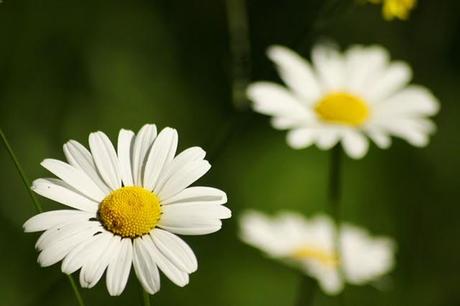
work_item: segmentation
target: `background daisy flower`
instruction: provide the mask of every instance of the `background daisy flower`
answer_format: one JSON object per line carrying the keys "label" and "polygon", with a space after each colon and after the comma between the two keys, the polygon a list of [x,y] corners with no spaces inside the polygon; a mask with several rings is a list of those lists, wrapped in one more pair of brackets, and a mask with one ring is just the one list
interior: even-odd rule
{"label": "background daisy flower", "polygon": [[365,230],[347,223],[342,224],[339,229],[339,235],[341,257],[336,256],[334,244],[335,237],[334,230],[334,223],[327,215],[318,215],[307,220],[299,214],[284,212],[274,217],[270,217],[258,212],[251,211],[244,214],[240,219],[241,239],[245,242],[260,249],[269,256],[280,260],[297,267],[307,274],[317,279],[324,292],[331,295],[339,293],[343,288],[345,282],[357,285],[361,285],[374,280],[387,273],[393,268],[395,247],[394,242],[388,238],[370,236]]}
{"label": "background daisy flower", "polygon": [[366,47],[362,46],[352,46],[343,55],[330,46],[318,45],[312,50],[312,65],[294,52],[282,46],[273,46],[268,49],[268,56],[276,64],[279,73],[287,88],[272,82],[256,82],[248,87],[247,95],[253,102],[253,109],[260,113],[272,116],[272,125],[278,129],[288,129],[287,141],[290,146],[297,149],[304,148],[315,144],[321,149],[326,150],[331,148],[340,141],[346,153],[353,158],[362,158],[368,150],[368,136],[379,148],[388,148],[391,143],[390,136],[400,137],[415,146],[421,147],[427,145],[430,135],[435,129],[434,124],[428,117],[438,113],[439,103],[429,90],[421,86],[408,85],[412,75],[410,67],[402,61],[390,62],[388,53],[383,47],[377,46]]}
{"label": "background daisy flower", "polygon": [[189,281],[189,274],[197,270],[197,260],[191,248],[175,234],[200,235],[216,232],[221,228],[221,220],[231,216],[230,210],[221,204],[227,203],[226,194],[221,190],[209,187],[189,187],[212,167],[204,158],[206,153],[199,147],[188,148],[176,156],[178,137],[175,129],[165,128],[157,135],[156,125],[147,124],[136,135],[130,130],[119,130],[117,151],[103,131],[92,133],[89,137],[90,152],[78,142],[71,140],[64,145],[64,152],[68,163],[53,159],[45,159],[41,165],[59,178],[41,178],[34,181],[32,188],[36,193],[72,208],[45,212],[31,218],[23,225],[26,232],[44,231],[36,243],[36,248],[40,251],[38,262],[45,267],[62,261],[61,269],[66,275],[80,270],[80,283],[82,287],[92,288],[106,271],[106,284],[110,295],[120,295],[125,288],[132,265],[141,284],[148,293],[153,294],[160,289],[159,269],[177,286],[185,286]]}

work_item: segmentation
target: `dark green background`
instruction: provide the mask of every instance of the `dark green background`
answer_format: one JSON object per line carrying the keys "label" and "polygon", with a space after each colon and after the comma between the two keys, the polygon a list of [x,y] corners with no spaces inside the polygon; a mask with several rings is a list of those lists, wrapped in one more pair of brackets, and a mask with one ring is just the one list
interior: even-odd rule
{"label": "dark green background", "polygon": [[[39,164],[44,157],[63,158],[62,144],[71,137],[86,144],[89,132],[101,129],[114,140],[120,128],[136,129],[151,121],[160,127],[171,126],[179,130],[181,149],[198,144],[210,152],[213,168],[202,182],[227,191],[234,218],[224,222],[223,230],[210,236],[185,237],[197,254],[200,266],[187,287],[179,289],[163,276],[161,291],[151,299],[154,305],[290,306],[294,302],[299,279],[297,272],[261,256],[259,252],[241,243],[237,238],[237,217],[246,207],[272,212],[282,209],[294,209],[308,214],[326,210],[328,153],[312,148],[295,152],[285,144],[285,133],[270,128],[268,118],[249,112],[236,112],[231,104],[230,59],[224,0],[179,1],[165,0],[125,1],[5,0],[0,6],[0,126],[4,130],[30,178],[50,176]],[[393,236],[398,241],[397,268],[389,275],[375,286],[347,287],[344,297],[347,305],[442,305],[460,305],[459,185],[460,153],[459,125],[460,45],[460,1],[422,0],[408,22],[385,22],[381,17],[380,6],[343,3],[325,10],[323,4],[337,0],[249,0],[248,5],[252,51],[252,79],[279,80],[265,53],[267,46],[274,43],[284,44],[307,56],[313,43],[321,39],[333,39],[343,47],[353,44],[382,44],[390,50],[393,58],[409,61],[413,68],[416,82],[431,88],[443,105],[436,119],[438,131],[427,148],[417,149],[397,139],[389,150],[383,151],[372,146],[367,156],[361,161],[345,160],[343,178],[343,218],[368,228],[374,233]],[[21,224],[36,213],[5,150],[0,150],[0,305],[75,305],[72,292],[58,265],[45,269],[38,267],[34,245],[37,235],[22,233]],[[88,305],[140,305],[140,290],[133,276],[121,298],[108,297],[103,281],[95,289],[82,291]],[[315,305],[337,305],[337,300],[318,294]],[[49,210],[60,206],[42,200]]]}

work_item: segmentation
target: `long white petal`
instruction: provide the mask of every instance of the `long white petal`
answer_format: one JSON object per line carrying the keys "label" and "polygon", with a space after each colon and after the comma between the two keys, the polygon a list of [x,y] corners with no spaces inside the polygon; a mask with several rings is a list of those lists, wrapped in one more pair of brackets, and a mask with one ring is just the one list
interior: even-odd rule
{"label": "long white petal", "polygon": [[148,153],[157,135],[157,127],[153,124],[145,124],[140,130],[136,136],[134,143],[132,155],[132,169],[133,173],[134,185],[138,186],[142,186],[143,169],[147,158]]}
{"label": "long white petal", "polygon": [[313,65],[315,69],[318,74],[321,86],[323,90],[322,94],[332,91],[339,91],[344,89],[345,82],[346,78],[344,61],[343,57],[337,50],[332,47],[324,45],[318,45],[313,48],[312,53],[312,59]]}
{"label": "long white petal", "polygon": [[109,232],[105,232],[99,235],[105,235],[104,242],[103,240],[99,246],[99,249],[92,256],[93,260],[86,263],[82,266],[80,273],[80,283],[82,287],[86,288],[90,288],[94,287],[101,278],[108,265],[118,253],[121,244],[120,237],[116,236]]}
{"label": "long white petal", "polygon": [[134,239],[133,245],[134,249],[133,264],[135,272],[144,289],[150,294],[154,294],[159,291],[160,287],[160,277],[158,268],[155,262],[154,255],[150,250],[147,245],[152,243],[150,237],[142,237],[140,238]]}
{"label": "long white petal", "polygon": [[[61,266],[61,271],[66,274],[71,274],[79,269],[86,263],[93,260],[92,254],[93,254],[95,250],[99,249],[100,244],[108,240],[106,236],[102,234],[106,230],[100,229],[101,230],[96,230],[87,240],[81,243],[70,252],[64,259]],[[96,234],[100,232],[101,234]]]}
{"label": "long white petal", "polygon": [[355,159],[359,159],[363,157],[367,153],[369,144],[367,139],[361,132],[352,130],[348,130],[344,132],[342,144],[347,155]]}
{"label": "long white petal", "polygon": [[113,191],[121,187],[121,179],[119,167],[119,163],[116,152],[109,138],[104,133],[99,131],[100,132],[91,133],[89,137],[89,144],[94,161],[97,167],[99,172],[104,180]]}
{"label": "long white petal", "polygon": [[281,77],[286,84],[302,99],[305,104],[308,104],[317,100],[320,95],[320,89],[318,81],[312,68],[308,62],[291,50],[285,47],[279,46],[272,46],[267,50],[268,57],[276,64]]}
{"label": "long white petal", "polygon": [[42,267],[46,267],[54,264],[60,261],[72,250],[78,245],[84,241],[91,237],[93,228],[89,228],[79,223],[79,228],[72,228],[62,229],[66,232],[60,235],[47,243],[44,247],[39,256],[37,260]]}
{"label": "long white petal", "polygon": [[55,210],[53,211],[49,211],[38,214],[32,217],[25,222],[23,226],[25,232],[33,232],[44,231],[49,229],[55,226],[60,224],[64,224],[68,222],[75,222],[87,220],[95,215],[84,211],[72,210]]}
{"label": "long white petal", "polygon": [[376,79],[373,83],[373,85],[368,87],[365,96],[366,100],[372,104],[377,103],[387,98],[397,91],[405,86],[409,82],[412,77],[412,72],[410,66],[403,62],[395,61],[390,64],[382,74],[380,78]]}
{"label": "long white petal", "polygon": [[46,159],[40,164],[45,168],[52,173],[69,185],[83,194],[89,197],[99,203],[106,196],[103,192],[88,176],[85,172],[70,165],[61,161],[53,159]]}
{"label": "long white petal", "polygon": [[103,181],[98,172],[92,156],[90,152],[82,145],[78,142],[74,140],[69,140],[63,147],[65,156],[71,166],[83,170],[93,181],[101,190],[103,193],[108,194],[110,190],[109,186]]}
{"label": "long white petal", "polygon": [[315,142],[316,138],[317,132],[315,129],[309,128],[298,128],[292,130],[288,132],[287,137],[287,141],[289,145],[290,146],[295,149],[299,149],[306,148],[310,146]]}
{"label": "long white petal", "polygon": [[227,201],[227,197],[225,192],[216,188],[208,187],[197,186],[193,186],[185,189],[179,193],[165,201],[162,201],[162,205],[174,204],[178,204],[192,202],[200,202],[212,204],[225,204]]}
{"label": "long white petal", "polygon": [[167,201],[171,197],[177,194],[182,191],[187,187],[203,176],[211,167],[208,161],[204,160],[198,161],[190,162],[185,165],[168,179],[161,190],[158,194],[162,200]]}
{"label": "long white petal", "polygon": [[121,294],[126,286],[131,268],[133,255],[133,248],[131,240],[126,238],[121,240],[121,248],[118,254],[118,256],[114,256],[107,269],[106,282],[107,288],[111,296],[117,296]]}
{"label": "long white petal", "polygon": [[151,236],[150,239],[145,241],[149,243],[144,244],[147,247],[148,251],[153,257],[158,267],[172,282],[181,287],[187,285],[189,281],[189,275],[175,266],[155,245]]}
{"label": "long white petal", "polygon": [[180,269],[188,273],[192,273],[196,271],[198,266],[197,261],[195,255],[189,246],[181,239],[175,235],[166,231],[159,229],[155,229],[151,234],[153,241],[159,250],[174,264]]}
{"label": "long white petal", "polygon": [[191,226],[178,225],[174,226],[160,225],[161,228],[170,232],[181,235],[203,235],[210,234],[216,232],[220,230],[222,226],[222,221],[218,220],[208,224],[197,225]]}
{"label": "long white petal", "polygon": [[173,160],[175,153],[177,149],[178,138],[177,131],[171,128],[164,128],[159,134],[155,140],[153,144],[145,165],[143,180],[143,187],[149,190],[153,190],[162,172],[168,163],[169,163]]}
{"label": "long white petal", "polygon": [[34,181],[32,187],[31,187],[33,191],[45,197],[70,207],[89,212],[94,213],[98,210],[98,203],[70,189],[70,187],[65,187],[65,185],[57,180],[53,179],[45,179],[41,178]]}
{"label": "long white petal", "polygon": [[175,173],[185,166],[188,162],[203,160],[206,154],[204,150],[199,147],[192,147],[183,151],[174,158],[165,168],[160,175],[158,182],[154,187],[154,192],[158,194],[166,181]]}
{"label": "long white petal", "polygon": [[124,186],[130,186],[134,185],[132,168],[131,167],[131,156],[134,143],[135,136],[133,132],[129,130],[121,129],[119,133],[117,145],[117,151],[119,162],[119,166],[121,178]]}

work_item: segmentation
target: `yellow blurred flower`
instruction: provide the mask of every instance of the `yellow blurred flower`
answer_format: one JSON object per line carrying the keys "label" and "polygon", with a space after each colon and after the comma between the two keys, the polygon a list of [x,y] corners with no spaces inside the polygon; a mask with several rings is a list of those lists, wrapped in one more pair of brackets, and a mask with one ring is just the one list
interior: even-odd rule
{"label": "yellow blurred flower", "polygon": [[411,10],[416,6],[417,0],[367,0],[370,2],[376,4],[383,3],[383,12],[384,18],[388,20],[392,20],[395,18],[406,20],[409,16]]}

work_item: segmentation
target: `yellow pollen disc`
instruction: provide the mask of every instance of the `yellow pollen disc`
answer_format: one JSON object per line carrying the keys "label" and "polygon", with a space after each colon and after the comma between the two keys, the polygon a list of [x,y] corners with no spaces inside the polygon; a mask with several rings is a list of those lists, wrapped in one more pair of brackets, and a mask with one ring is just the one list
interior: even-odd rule
{"label": "yellow pollen disc", "polygon": [[320,248],[305,246],[294,251],[291,255],[292,258],[298,260],[307,259],[314,260],[326,266],[331,267],[335,267],[339,265],[339,261],[336,255]]}
{"label": "yellow pollen disc", "polygon": [[112,192],[101,202],[98,213],[99,218],[105,228],[115,234],[124,237],[132,238],[141,236],[150,232],[157,224],[160,218],[161,212],[160,202],[157,196],[152,192],[140,187],[129,186],[131,187],[123,187]]}
{"label": "yellow pollen disc", "polygon": [[369,117],[369,109],[367,103],[359,97],[346,93],[332,93],[321,99],[315,106],[315,110],[319,117],[325,121],[355,126],[358,126],[364,123]]}

